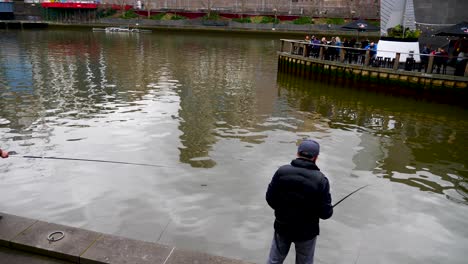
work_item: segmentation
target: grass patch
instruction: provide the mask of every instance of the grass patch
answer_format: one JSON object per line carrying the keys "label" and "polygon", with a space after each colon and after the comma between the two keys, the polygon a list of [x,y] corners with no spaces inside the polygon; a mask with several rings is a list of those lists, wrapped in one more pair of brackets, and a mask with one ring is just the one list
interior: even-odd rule
{"label": "grass patch", "polygon": [[240,23],[252,23],[251,19],[248,17],[246,18],[237,18],[231,19],[234,21]]}
{"label": "grass patch", "polygon": [[293,24],[299,25],[314,24],[314,22],[312,18],[310,17],[300,17],[300,18],[293,20]]}
{"label": "grass patch", "polygon": [[275,20],[275,18],[267,16],[255,16],[250,18],[252,22],[252,23],[259,24],[275,23],[276,24],[280,23],[280,20],[278,19]]}
{"label": "grass patch", "polygon": [[326,24],[341,25],[343,25],[345,22],[344,18],[327,18],[326,20]]}
{"label": "grass patch", "polygon": [[171,20],[183,20],[187,18],[185,17],[180,15],[174,14],[173,14],[170,19]]}
{"label": "grass patch", "polygon": [[138,13],[137,15],[133,10],[129,10],[125,12],[121,15],[121,18],[126,19],[131,19],[136,18],[138,17]]}
{"label": "grass patch", "polygon": [[150,19],[155,20],[161,20],[165,15],[165,13],[161,13],[154,15],[150,16]]}
{"label": "grass patch", "polygon": [[179,15],[171,13],[159,13],[159,14],[151,16],[150,19],[155,20],[161,20],[165,21],[172,20],[182,20],[186,19],[186,17]]}
{"label": "grass patch", "polygon": [[215,12],[211,12],[208,16],[208,14],[201,18],[204,20],[221,20],[221,16],[217,13]]}

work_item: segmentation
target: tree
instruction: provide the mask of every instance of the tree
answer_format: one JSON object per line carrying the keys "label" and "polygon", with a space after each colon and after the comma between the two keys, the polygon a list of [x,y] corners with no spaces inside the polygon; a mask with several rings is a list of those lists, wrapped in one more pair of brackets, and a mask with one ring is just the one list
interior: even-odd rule
{"label": "tree", "polygon": [[125,12],[125,7],[127,3],[127,0],[116,0],[112,1],[117,5],[120,6],[120,10],[123,15]]}
{"label": "tree", "polygon": [[246,2],[248,0],[240,0],[241,16],[241,18],[242,20],[245,12]]}
{"label": "tree", "polygon": [[214,0],[203,0],[202,2],[202,6],[207,9],[207,17],[211,17],[211,11],[214,5]]}
{"label": "tree", "polygon": [[145,9],[147,12],[147,17],[150,18],[151,14],[151,9],[156,8],[157,4],[157,0],[145,0]]}

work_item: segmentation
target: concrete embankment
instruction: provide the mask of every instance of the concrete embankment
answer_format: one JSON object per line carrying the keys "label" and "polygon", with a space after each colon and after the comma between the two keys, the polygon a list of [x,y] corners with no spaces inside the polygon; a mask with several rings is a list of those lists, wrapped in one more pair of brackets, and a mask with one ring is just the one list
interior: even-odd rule
{"label": "concrete embankment", "polygon": [[[88,23],[81,23],[77,22],[69,23],[65,23],[49,21],[37,21],[33,22],[27,21],[0,21],[0,29],[21,29],[36,28],[40,25],[51,28],[62,28],[66,29],[117,26],[125,26],[156,30],[159,31],[163,30],[180,31],[206,31],[219,32],[242,33],[286,35],[291,35],[303,38],[305,34],[320,36],[336,36],[352,38],[357,36],[357,31],[346,31],[340,30],[341,25],[322,25],[324,24],[310,25],[278,24],[266,23],[268,24],[241,23],[230,21],[220,21],[186,20],[164,21],[145,19],[130,19],[108,18]],[[379,32],[360,32],[358,38],[367,38],[375,40],[379,38]]]}
{"label": "concrete embankment", "polygon": [[0,221],[0,258],[9,259],[9,263],[21,263],[25,260],[38,263],[83,263],[92,264],[111,263],[115,264],[122,263],[138,263],[165,264],[186,263],[247,264],[247,262],[178,249],[172,246],[130,239],[72,227],[60,225],[12,215],[0,213],[3,217]]}

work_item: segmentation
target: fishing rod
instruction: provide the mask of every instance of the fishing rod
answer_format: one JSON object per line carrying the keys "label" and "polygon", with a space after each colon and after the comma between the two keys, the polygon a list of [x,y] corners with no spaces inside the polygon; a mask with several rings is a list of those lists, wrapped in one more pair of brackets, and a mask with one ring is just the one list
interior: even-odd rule
{"label": "fishing rod", "polygon": [[63,157],[43,156],[33,156],[31,155],[15,156],[16,152],[12,151],[11,153],[10,151],[10,157],[14,157],[31,159],[45,159],[56,160],[77,161],[91,162],[108,163],[116,164],[133,165],[144,166],[164,168],[170,168],[167,166],[157,165],[153,164],[139,163],[128,162],[116,161],[103,160],[93,159],[70,158]]}
{"label": "fishing rod", "polygon": [[333,205],[331,206],[333,207],[337,206],[339,204],[347,198],[360,190],[365,188],[366,187],[370,185],[366,185],[364,186],[363,186],[359,188],[347,195],[343,198],[337,202]]}

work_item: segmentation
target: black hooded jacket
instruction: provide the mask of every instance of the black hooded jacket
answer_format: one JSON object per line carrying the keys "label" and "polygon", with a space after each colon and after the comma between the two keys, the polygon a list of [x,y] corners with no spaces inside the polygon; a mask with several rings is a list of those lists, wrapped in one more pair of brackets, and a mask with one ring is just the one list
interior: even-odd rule
{"label": "black hooded jacket", "polygon": [[285,165],[279,168],[274,175],[266,193],[266,199],[270,207],[274,209],[276,218],[274,226],[276,232],[283,237],[292,241],[303,241],[312,239],[319,234],[319,219],[327,219],[331,217],[333,213],[333,209],[331,203],[331,196],[329,190],[329,181],[312,160],[299,158],[292,161],[290,165]]}

